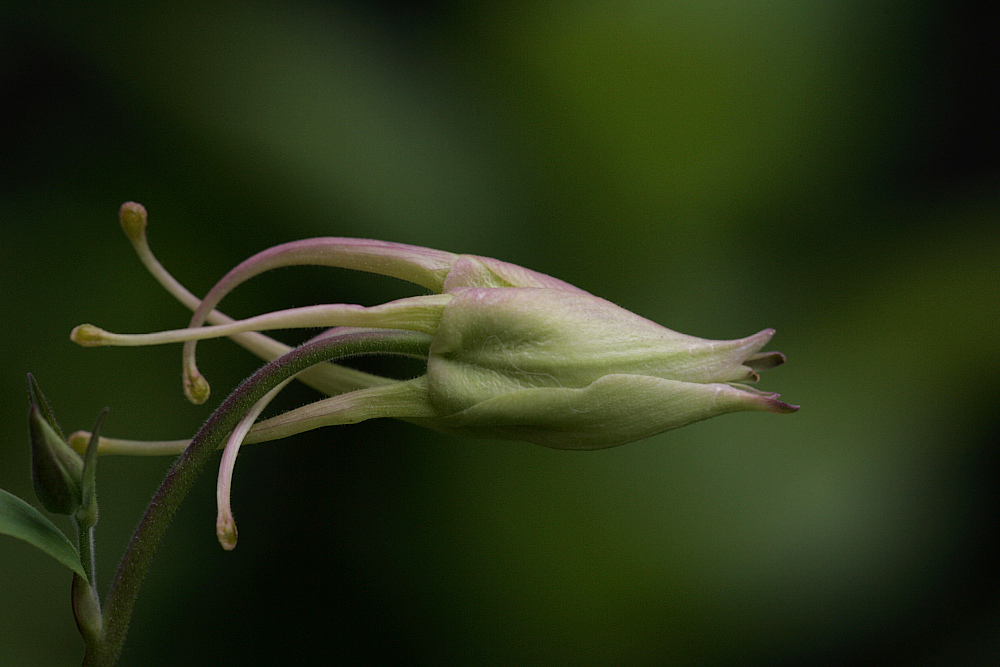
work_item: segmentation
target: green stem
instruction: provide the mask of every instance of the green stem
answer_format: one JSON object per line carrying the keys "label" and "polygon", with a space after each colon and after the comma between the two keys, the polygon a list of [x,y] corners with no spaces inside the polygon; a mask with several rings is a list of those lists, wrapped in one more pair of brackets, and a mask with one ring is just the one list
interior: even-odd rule
{"label": "green stem", "polygon": [[94,547],[95,543],[95,529],[94,525],[87,526],[82,524],[74,517],[73,521],[78,535],[78,540],[80,560],[85,572],[90,585],[96,589],[96,560]]}
{"label": "green stem", "polygon": [[98,641],[87,642],[84,665],[113,665],[120,653],[140,586],[170,521],[194,482],[223,440],[250,408],[278,383],[315,364],[334,359],[366,354],[398,354],[427,356],[431,336],[419,333],[396,330],[347,330],[331,336],[308,342],[266,365],[244,381],[212,414],[168,472],[136,529],[121,561],[103,607],[103,632]]}
{"label": "green stem", "polygon": [[80,559],[86,574],[86,579],[74,573],[71,591],[71,600],[74,616],[79,632],[88,646],[100,640],[103,631],[102,626],[103,620],[101,612],[96,580],[96,563],[94,543],[94,523],[90,521],[80,521],[79,514],[72,519],[78,535]]}
{"label": "green stem", "polygon": [[79,630],[87,646],[98,643],[103,635],[103,617],[97,588],[96,577],[95,527],[98,519],[98,509],[96,495],[96,471],[98,444],[103,422],[109,408],[105,408],[98,417],[85,455],[82,473],[82,493],[81,504],[72,518],[78,537],[80,559],[87,579],[74,574],[71,597],[74,616]]}

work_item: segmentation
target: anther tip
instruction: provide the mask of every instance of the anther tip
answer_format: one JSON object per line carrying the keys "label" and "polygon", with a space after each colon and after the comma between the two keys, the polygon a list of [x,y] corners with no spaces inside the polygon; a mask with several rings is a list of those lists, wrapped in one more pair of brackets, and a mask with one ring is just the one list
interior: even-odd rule
{"label": "anther tip", "polygon": [[135,202],[126,202],[121,205],[119,213],[119,218],[121,226],[126,235],[133,243],[142,240],[145,236],[145,230],[148,219],[147,212],[144,206]]}
{"label": "anther tip", "polygon": [[91,347],[104,345],[106,341],[105,337],[106,331],[100,328],[90,324],[82,324],[75,327],[71,332],[70,337],[71,341],[85,347]]}
{"label": "anther tip", "polygon": [[231,515],[225,517],[220,513],[217,520],[216,531],[218,540],[223,548],[228,551],[235,549],[237,542],[238,532],[234,521]]}
{"label": "anther tip", "polygon": [[210,394],[210,386],[203,376],[199,373],[195,372],[194,374],[185,373],[184,384],[184,391],[185,395],[190,402],[196,405],[201,405],[207,400]]}
{"label": "anther tip", "polygon": [[91,433],[87,431],[77,431],[70,434],[67,439],[68,445],[79,454],[83,455],[86,453],[91,436]]}

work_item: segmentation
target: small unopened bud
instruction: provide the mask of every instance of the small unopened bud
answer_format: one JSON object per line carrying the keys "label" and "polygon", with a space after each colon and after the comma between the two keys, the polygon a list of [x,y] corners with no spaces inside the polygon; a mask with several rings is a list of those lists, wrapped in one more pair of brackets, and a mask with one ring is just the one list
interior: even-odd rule
{"label": "small unopened bud", "polygon": [[82,501],[83,459],[66,443],[43,416],[41,410],[33,403],[29,411],[29,425],[31,438],[32,458],[31,462],[33,484],[36,495],[44,508],[52,513],[73,515],[80,506]]}

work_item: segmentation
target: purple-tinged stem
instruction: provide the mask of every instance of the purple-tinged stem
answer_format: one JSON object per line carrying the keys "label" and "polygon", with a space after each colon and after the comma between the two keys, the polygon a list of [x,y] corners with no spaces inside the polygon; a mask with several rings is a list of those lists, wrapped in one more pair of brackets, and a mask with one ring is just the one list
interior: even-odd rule
{"label": "purple-tinged stem", "polygon": [[121,651],[139,589],[166,530],[180,504],[222,441],[245,413],[272,388],[282,381],[313,365],[334,359],[369,354],[398,354],[426,356],[431,337],[420,333],[395,330],[353,330],[308,342],[264,366],[244,381],[212,414],[168,472],[137,527],[120,563],[103,607],[103,633],[97,640],[87,643],[84,665],[113,665]]}

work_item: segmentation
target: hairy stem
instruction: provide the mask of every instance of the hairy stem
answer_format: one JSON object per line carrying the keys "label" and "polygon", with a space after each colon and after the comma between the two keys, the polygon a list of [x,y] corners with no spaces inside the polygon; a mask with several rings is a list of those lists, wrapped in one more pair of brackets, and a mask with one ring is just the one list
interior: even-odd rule
{"label": "hairy stem", "polygon": [[244,381],[212,414],[168,472],[137,527],[120,563],[103,607],[103,632],[98,640],[87,643],[84,665],[112,665],[120,654],[139,589],[153,557],[176,510],[215,451],[244,414],[272,388],[282,381],[311,366],[329,360],[367,354],[401,354],[426,356],[431,337],[420,333],[395,330],[352,330],[308,342],[266,365]]}
{"label": "hairy stem", "polygon": [[88,580],[92,586],[96,588],[96,563],[94,546],[95,542],[95,531],[93,525],[87,526],[81,524],[75,517],[73,521],[78,537],[78,544],[80,559]]}

